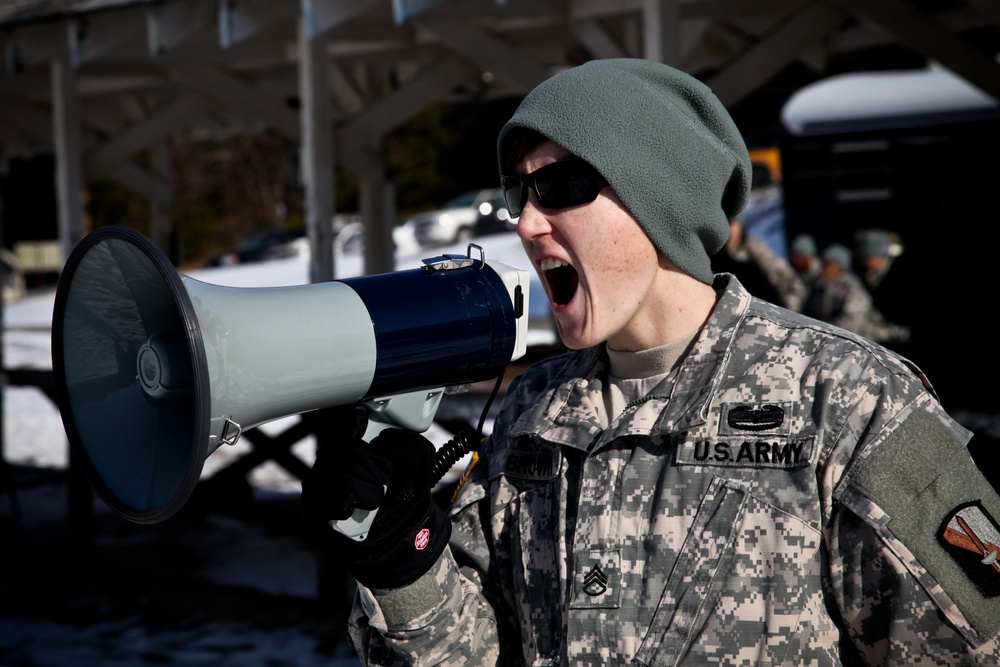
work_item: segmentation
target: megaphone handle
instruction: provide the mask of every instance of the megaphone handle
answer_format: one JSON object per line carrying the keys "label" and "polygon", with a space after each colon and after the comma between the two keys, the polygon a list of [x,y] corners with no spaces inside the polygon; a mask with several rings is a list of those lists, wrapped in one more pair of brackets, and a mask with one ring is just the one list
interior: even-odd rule
{"label": "megaphone handle", "polygon": [[[334,530],[355,541],[362,541],[366,539],[379,508],[377,508],[372,510],[356,509],[348,519],[328,522]],[[367,442],[371,442],[383,430],[390,425],[370,418],[363,439]],[[384,485],[384,494],[388,489],[388,485]]]}
{"label": "megaphone handle", "polygon": [[[369,531],[377,513],[378,509],[370,510],[355,509],[351,516],[347,519],[338,521],[329,521],[330,525],[337,531],[349,538],[356,541],[362,541],[366,539]],[[383,488],[387,491],[388,487],[387,485]]]}
{"label": "megaphone handle", "polygon": [[[370,443],[376,436],[389,427],[405,428],[418,432],[426,431],[432,422],[444,392],[443,388],[438,389],[420,390],[366,401],[363,405],[368,415],[368,424],[362,440]],[[334,529],[351,539],[359,541],[366,539],[378,510],[366,510],[356,509],[349,519],[329,522]]]}

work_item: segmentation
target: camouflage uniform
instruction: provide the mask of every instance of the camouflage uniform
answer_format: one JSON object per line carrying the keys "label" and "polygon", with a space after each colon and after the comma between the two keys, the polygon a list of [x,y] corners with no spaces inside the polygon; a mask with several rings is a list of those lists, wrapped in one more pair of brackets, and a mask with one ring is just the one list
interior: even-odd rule
{"label": "camouflage uniform", "polygon": [[751,297],[734,278],[719,276],[722,298],[685,359],[651,392],[603,429],[595,416],[594,391],[605,372],[603,347],[574,352],[542,362],[519,378],[509,391],[492,436],[450,510],[454,527],[451,548],[428,574],[407,588],[394,591],[360,591],[352,618],[351,640],[368,664],[676,665],[735,664],[999,664],[1000,597],[987,597],[979,588],[999,589],[1000,573],[975,553],[966,571],[936,537],[956,508],[981,501],[964,515],[979,527],[967,534],[955,527],[950,540],[1000,542],[989,516],[1000,516],[1000,499],[977,472],[964,446],[970,434],[947,416],[921,378],[903,360],[863,339]]}
{"label": "camouflage uniform", "polygon": [[872,298],[861,280],[854,274],[848,271],[829,278],[819,277],[804,304],[802,312],[809,316],[862,335],[867,335],[873,307]]}
{"label": "camouflage uniform", "polygon": [[[745,231],[742,244],[734,250],[726,247],[712,258],[716,272],[731,272],[738,276],[751,293],[765,300],[774,302],[796,312],[801,312],[809,289],[805,281],[788,261],[774,252],[763,240]],[[753,271],[759,271],[766,284],[758,294],[740,275],[745,269],[752,277]]]}

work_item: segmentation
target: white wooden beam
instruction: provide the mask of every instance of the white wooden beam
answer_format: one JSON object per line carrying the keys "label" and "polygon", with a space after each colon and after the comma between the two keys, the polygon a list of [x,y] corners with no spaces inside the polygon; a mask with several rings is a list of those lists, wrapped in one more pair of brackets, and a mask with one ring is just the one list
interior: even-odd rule
{"label": "white wooden beam", "polygon": [[688,0],[680,5],[681,18],[708,18],[718,20],[731,20],[750,16],[771,17],[785,15],[798,8],[814,0]]}
{"label": "white wooden beam", "polygon": [[308,38],[312,39],[324,33],[345,23],[355,17],[363,14],[376,7],[384,4],[384,0],[301,0],[302,19],[304,23]]}
{"label": "white wooden beam", "polygon": [[528,91],[546,79],[548,75],[544,68],[523,53],[497,37],[465,21],[424,17],[416,22],[420,28],[426,30],[439,38],[444,47],[477,64],[482,70],[490,72],[497,78],[515,87]]}
{"label": "white wooden beam", "polygon": [[302,21],[299,27],[299,89],[301,130],[300,167],[305,194],[306,227],[310,250],[309,279],[311,283],[327,282],[335,278],[333,247],[334,185],[333,151],[333,137],[327,68],[325,37],[310,38],[308,26]]}
{"label": "white wooden beam", "polygon": [[204,113],[207,108],[204,98],[193,94],[188,94],[176,99],[134,125],[120,132],[103,144],[95,148],[87,155],[85,160],[88,176],[93,177],[106,172],[115,165],[127,160],[139,151],[160,142],[169,135]]}
{"label": "white wooden beam", "polygon": [[169,183],[133,163],[126,162],[117,164],[107,174],[118,182],[142,197],[152,204],[163,206],[169,206],[171,201],[171,191]]}
{"label": "white wooden beam", "polygon": [[461,59],[449,58],[429,68],[400,88],[366,108],[363,113],[351,119],[336,129],[335,144],[337,163],[347,165],[356,173],[362,173],[373,156],[373,141],[413,116],[426,106],[445,97],[451,89],[460,84],[478,79],[479,71]]}
{"label": "white wooden beam", "polygon": [[334,98],[337,102],[344,115],[354,115],[363,109],[365,102],[364,97],[352,79],[340,63],[331,62],[329,69],[329,88]]}
{"label": "white wooden beam", "polygon": [[66,21],[60,20],[49,23],[23,25],[12,30],[5,40],[5,48],[6,70],[11,73],[23,72],[38,66],[49,64],[55,58],[65,57],[68,52],[68,25]]}
{"label": "white wooden beam", "polygon": [[254,86],[246,83],[213,67],[200,66],[196,63],[183,62],[170,60],[169,66],[171,73],[183,84],[203,96],[214,101],[218,105],[240,113],[252,113],[276,130],[295,140],[299,140],[300,134],[299,120],[295,112],[280,101],[261,94]]}
{"label": "white wooden beam", "polygon": [[393,230],[395,226],[395,197],[393,185],[385,176],[383,166],[379,165],[360,175],[359,184],[360,211],[364,222],[364,267],[366,275],[390,272],[395,269],[395,251],[393,237]]}
{"label": "white wooden beam", "polygon": [[680,36],[681,32],[678,0],[642,0],[643,28],[643,53],[645,59],[663,63],[674,67],[678,66],[680,58]]}
{"label": "white wooden beam", "polygon": [[630,55],[624,48],[597,19],[591,18],[573,21],[571,26],[575,36],[585,47],[594,59],[604,59],[622,57],[626,57]]}
{"label": "white wooden beam", "polygon": [[794,14],[778,24],[773,31],[748,50],[739,54],[730,65],[705,81],[728,108],[739,102],[803,53],[850,16],[843,9],[823,2],[817,2]]}
{"label": "white wooden beam", "polygon": [[147,8],[146,21],[148,49],[151,56],[161,54],[182,44],[194,35],[198,34],[212,26],[217,14],[213,3],[202,0],[176,0],[172,2],[153,5]]}
{"label": "white wooden beam", "polygon": [[219,0],[218,11],[219,44],[224,48],[228,48],[253,36],[266,28],[276,20],[290,16],[300,9],[296,5],[272,0]]}
{"label": "white wooden beam", "polygon": [[865,0],[830,0],[869,22],[954,72],[996,99],[1000,101],[1000,65],[991,56],[977,49],[937,21],[900,0],[880,0],[876,3]]}
{"label": "white wooden beam", "polygon": [[620,15],[641,12],[643,0],[617,0],[613,3],[606,0],[571,0],[568,4],[568,16],[574,20],[605,17],[611,15]]}
{"label": "white wooden beam", "polygon": [[94,61],[130,43],[142,44],[138,36],[144,24],[146,14],[138,9],[124,8],[116,11],[82,15],[71,19],[68,28],[69,51],[70,61],[74,67],[79,67],[85,63]]}
{"label": "white wooden beam", "polygon": [[394,20],[396,25],[400,26],[420,16],[433,7],[441,4],[443,0],[392,0],[392,7]]}
{"label": "white wooden beam", "polygon": [[75,70],[70,65],[67,57],[53,59],[50,65],[52,84],[53,131],[56,166],[55,180],[58,209],[58,233],[63,262],[83,236],[83,184],[79,114]]}

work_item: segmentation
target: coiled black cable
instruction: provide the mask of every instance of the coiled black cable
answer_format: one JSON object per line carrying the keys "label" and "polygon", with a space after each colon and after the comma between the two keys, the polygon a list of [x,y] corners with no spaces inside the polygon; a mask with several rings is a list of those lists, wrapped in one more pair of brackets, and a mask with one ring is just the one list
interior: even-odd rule
{"label": "coiled black cable", "polygon": [[501,373],[497,378],[495,385],[485,405],[480,417],[475,441],[470,441],[469,437],[463,432],[459,432],[456,437],[450,440],[438,449],[432,469],[431,482],[431,488],[435,487],[453,465],[466,455],[475,451],[478,445],[483,439],[483,429],[488,412],[498,393],[505,373]]}

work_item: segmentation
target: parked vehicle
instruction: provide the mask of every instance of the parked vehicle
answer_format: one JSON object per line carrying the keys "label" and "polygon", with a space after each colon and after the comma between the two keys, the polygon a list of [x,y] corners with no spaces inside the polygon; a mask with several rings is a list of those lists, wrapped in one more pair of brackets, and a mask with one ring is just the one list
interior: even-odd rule
{"label": "parked vehicle", "polygon": [[480,213],[474,225],[473,236],[478,237],[516,230],[517,219],[510,216],[502,191],[498,191],[497,198],[491,201],[489,207],[485,203],[480,205]]}
{"label": "parked vehicle", "polygon": [[420,213],[407,219],[403,224],[412,226],[416,239],[421,246],[427,247],[466,241],[474,236],[476,223],[480,216],[489,214],[498,206],[503,206],[503,197],[500,188],[491,188],[466,192],[451,199],[440,209]]}

